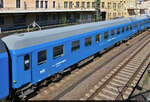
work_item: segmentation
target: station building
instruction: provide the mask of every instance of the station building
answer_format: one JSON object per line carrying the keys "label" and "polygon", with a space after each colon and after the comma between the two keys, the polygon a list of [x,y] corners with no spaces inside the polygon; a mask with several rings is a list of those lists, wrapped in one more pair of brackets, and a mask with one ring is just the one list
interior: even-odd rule
{"label": "station building", "polygon": [[40,25],[41,26],[47,26],[65,23],[79,22],[81,23],[94,21],[96,18],[96,10],[97,12],[96,6],[98,1],[100,2],[100,4],[99,8],[101,12],[101,20],[111,19],[119,17],[127,17],[132,16],[136,14],[135,12],[137,1],[138,0],[4,0],[0,0],[0,28],[4,31],[16,29],[20,29],[25,28],[34,21]]}
{"label": "station building", "polygon": [[138,4],[139,12],[141,14],[150,14],[150,0],[143,0]]}

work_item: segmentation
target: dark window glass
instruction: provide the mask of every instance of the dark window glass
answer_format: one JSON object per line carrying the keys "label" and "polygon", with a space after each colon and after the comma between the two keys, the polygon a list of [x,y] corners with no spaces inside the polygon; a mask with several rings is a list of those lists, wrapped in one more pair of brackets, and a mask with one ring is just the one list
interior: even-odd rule
{"label": "dark window glass", "polygon": [[117,33],[119,36],[120,32],[120,28],[117,29]]}
{"label": "dark window glass", "polygon": [[76,3],[76,8],[79,8],[80,5],[78,1]]}
{"label": "dark window glass", "polygon": [[80,40],[76,40],[78,41],[73,41],[72,44],[72,51],[76,51],[76,50],[80,49]]}
{"label": "dark window glass", "polygon": [[29,69],[30,67],[30,57],[27,53],[24,57],[24,69],[25,71]]}
{"label": "dark window glass", "polygon": [[2,16],[0,16],[0,25],[4,25],[4,17]]}
{"label": "dark window glass", "polygon": [[95,2],[92,2],[92,8],[95,8]]}
{"label": "dark window glass", "polygon": [[104,39],[108,39],[108,32],[105,32],[104,35]]}
{"label": "dark window glass", "polygon": [[90,8],[90,2],[87,2],[87,8]]}
{"label": "dark window glass", "polygon": [[127,26],[126,29],[127,32],[129,30],[129,26]]}
{"label": "dark window glass", "polygon": [[82,2],[82,8],[85,8],[85,2]]}
{"label": "dark window glass", "polygon": [[72,8],[72,2],[73,1],[69,2],[69,8]]}
{"label": "dark window glass", "polygon": [[125,27],[122,27],[122,32],[125,32]]}
{"label": "dark window glass", "polygon": [[90,46],[92,43],[92,38],[91,37],[87,37],[86,39],[85,37],[85,46]]}
{"label": "dark window glass", "polygon": [[4,7],[3,0],[0,0],[0,8],[3,8]]}
{"label": "dark window glass", "polygon": [[45,1],[45,8],[48,8],[48,1]]}
{"label": "dark window glass", "polygon": [[68,6],[68,2],[66,0],[64,3],[64,8],[67,8]]}
{"label": "dark window glass", "polygon": [[96,36],[96,41],[97,43],[101,41],[101,36],[102,35],[98,34]]}
{"label": "dark window glass", "polygon": [[133,24],[133,28],[136,28],[136,24]]}
{"label": "dark window glass", "polygon": [[54,47],[53,50],[53,58],[55,59],[64,55],[64,45],[59,45],[61,46]]}
{"label": "dark window glass", "polygon": [[111,36],[114,36],[115,34],[115,30],[112,30],[111,32]]}
{"label": "dark window glass", "polygon": [[136,23],[136,29],[138,27],[138,23]]}
{"label": "dark window glass", "polygon": [[105,8],[105,2],[102,2],[102,8]]}
{"label": "dark window glass", "polygon": [[15,26],[22,26],[26,24],[26,16],[24,15],[17,15],[13,17],[13,21]]}
{"label": "dark window glass", "polygon": [[53,1],[53,8],[55,8],[55,1]]}
{"label": "dark window glass", "polygon": [[130,25],[130,30],[132,30],[132,25]]}
{"label": "dark window glass", "polygon": [[39,8],[39,0],[36,0],[36,8]]}
{"label": "dark window glass", "polygon": [[43,8],[43,1],[39,2],[41,3],[40,7]]}
{"label": "dark window glass", "polygon": [[42,24],[46,24],[48,20],[48,14],[45,13],[43,14],[36,15],[36,19],[35,19],[37,23]]}
{"label": "dark window glass", "polygon": [[16,0],[16,8],[20,8],[20,0]]}
{"label": "dark window glass", "polygon": [[40,65],[46,63],[47,59],[47,51],[45,50],[38,52],[38,65]]}

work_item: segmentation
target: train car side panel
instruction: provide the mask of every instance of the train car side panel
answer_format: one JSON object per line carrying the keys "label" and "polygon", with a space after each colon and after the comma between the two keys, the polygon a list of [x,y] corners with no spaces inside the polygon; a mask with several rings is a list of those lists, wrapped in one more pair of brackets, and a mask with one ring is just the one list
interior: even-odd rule
{"label": "train car side panel", "polygon": [[0,85],[0,99],[7,97],[9,94],[9,60],[7,51],[5,46],[3,42],[0,40],[0,82],[1,80]]}

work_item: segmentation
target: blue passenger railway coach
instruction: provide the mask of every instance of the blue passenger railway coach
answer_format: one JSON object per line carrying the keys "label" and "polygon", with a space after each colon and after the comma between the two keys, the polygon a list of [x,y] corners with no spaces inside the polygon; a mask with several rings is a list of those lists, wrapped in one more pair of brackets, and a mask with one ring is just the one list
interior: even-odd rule
{"label": "blue passenger railway coach", "polygon": [[150,27],[150,15],[144,15],[140,16],[127,18],[124,18],[113,20],[83,24],[57,28],[39,31],[16,34],[4,37],[0,41],[0,78],[1,82],[0,87],[0,99],[16,96],[22,98],[34,92],[37,88],[40,83],[49,79],[50,77],[53,81],[62,75],[65,72],[71,69],[75,65],[87,58],[108,48],[124,40],[128,39],[135,34],[146,29]]}

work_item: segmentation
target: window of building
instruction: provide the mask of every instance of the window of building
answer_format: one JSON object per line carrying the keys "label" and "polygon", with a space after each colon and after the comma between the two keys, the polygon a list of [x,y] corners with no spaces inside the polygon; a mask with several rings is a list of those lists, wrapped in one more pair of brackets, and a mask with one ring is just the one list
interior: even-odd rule
{"label": "window of building", "polygon": [[130,30],[132,30],[132,25],[130,25]]}
{"label": "window of building", "polygon": [[105,2],[102,2],[102,8],[105,8]]}
{"label": "window of building", "polygon": [[102,35],[98,34],[96,36],[96,41],[97,43],[101,41],[101,36]]}
{"label": "window of building", "polygon": [[48,14],[45,13],[43,14],[36,15],[36,23],[37,21],[40,25],[40,22],[42,24],[43,23],[47,23],[48,19]]}
{"label": "window of building", "polygon": [[73,41],[72,44],[72,52],[77,50],[80,49],[80,40],[76,40],[78,41]]}
{"label": "window of building", "polygon": [[64,45],[59,45],[61,46],[57,46],[53,48],[53,59],[60,58],[58,57],[64,56]]}
{"label": "window of building", "polygon": [[48,8],[48,1],[45,1],[45,8]]}
{"label": "window of building", "polygon": [[43,64],[47,62],[47,51],[45,50],[38,52],[38,65],[39,65]]}
{"label": "window of building", "polygon": [[36,8],[39,8],[39,0],[36,0]]}
{"label": "window of building", "polygon": [[114,19],[116,16],[116,12],[113,13]]}
{"label": "window of building", "polygon": [[78,0],[76,3],[76,8],[80,8],[78,7],[80,6]]}
{"label": "window of building", "polygon": [[114,36],[115,34],[115,30],[112,30],[111,32],[111,36]]}
{"label": "window of building", "polygon": [[30,57],[27,53],[24,57],[24,69],[25,71],[29,69],[30,67]]}
{"label": "window of building", "polygon": [[53,8],[57,7],[55,5],[55,1],[53,1]]}
{"label": "window of building", "polygon": [[0,8],[3,8],[4,7],[3,0],[0,0]]}
{"label": "window of building", "polygon": [[82,8],[85,8],[85,2],[82,2]]}
{"label": "window of building", "polygon": [[0,16],[0,25],[4,25],[4,17],[2,16]]}
{"label": "window of building", "polygon": [[67,8],[68,6],[68,2],[66,0],[64,3],[64,8]]}
{"label": "window of building", "polygon": [[122,27],[122,32],[125,32],[125,27]]}
{"label": "window of building", "polygon": [[108,39],[108,32],[105,32],[104,35],[104,39]]}
{"label": "window of building", "polygon": [[20,26],[25,25],[26,21],[26,16],[24,15],[17,15],[13,17],[13,22],[15,26]]}
{"label": "window of building", "polygon": [[133,28],[137,28],[137,23],[133,25]]}
{"label": "window of building", "polygon": [[116,10],[116,3],[113,3],[113,9]]}
{"label": "window of building", "polygon": [[120,28],[117,29],[117,33],[119,36],[120,32]]}
{"label": "window of building", "polygon": [[20,8],[20,0],[16,0],[16,8]]}
{"label": "window of building", "polygon": [[112,8],[111,7],[111,3],[109,1],[108,3],[108,9]]}
{"label": "window of building", "polygon": [[129,26],[127,26],[126,29],[127,32],[129,30]]}
{"label": "window of building", "polygon": [[118,9],[120,9],[121,5],[122,4],[118,3]]}
{"label": "window of building", "polygon": [[[136,27],[138,27],[138,23],[136,23]],[[148,22],[147,21],[147,23],[148,23]]]}
{"label": "window of building", "polygon": [[92,8],[95,8],[95,2],[92,2]]}
{"label": "window of building", "polygon": [[90,2],[87,2],[87,8],[90,8]]}
{"label": "window of building", "polygon": [[72,1],[70,1],[69,4],[69,8],[72,8]]}
{"label": "window of building", "polygon": [[86,47],[91,45],[92,43],[92,38],[91,37],[87,37],[86,39],[85,37],[85,45]]}
{"label": "window of building", "polygon": [[40,3],[41,3],[40,7],[43,8],[43,3],[45,2],[41,1]]}

